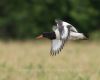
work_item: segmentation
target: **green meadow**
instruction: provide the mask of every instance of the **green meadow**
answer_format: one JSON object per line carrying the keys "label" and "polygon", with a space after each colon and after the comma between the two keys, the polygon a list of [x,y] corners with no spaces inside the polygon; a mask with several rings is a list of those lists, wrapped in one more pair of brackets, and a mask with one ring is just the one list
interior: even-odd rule
{"label": "green meadow", "polygon": [[0,80],[100,80],[100,43],[98,42],[87,41],[73,42],[67,42],[64,48],[60,53],[58,56],[58,54],[55,56],[50,56],[49,51],[50,51],[51,43],[48,41],[44,41],[38,40],[40,41],[10,41],[6,42],[0,41]]}

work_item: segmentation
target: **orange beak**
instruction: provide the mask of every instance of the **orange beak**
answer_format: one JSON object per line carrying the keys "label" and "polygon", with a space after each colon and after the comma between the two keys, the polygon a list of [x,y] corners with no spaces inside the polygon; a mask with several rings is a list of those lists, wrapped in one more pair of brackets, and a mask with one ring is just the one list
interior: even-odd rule
{"label": "orange beak", "polygon": [[37,39],[39,39],[43,38],[43,35],[40,35],[35,38]]}

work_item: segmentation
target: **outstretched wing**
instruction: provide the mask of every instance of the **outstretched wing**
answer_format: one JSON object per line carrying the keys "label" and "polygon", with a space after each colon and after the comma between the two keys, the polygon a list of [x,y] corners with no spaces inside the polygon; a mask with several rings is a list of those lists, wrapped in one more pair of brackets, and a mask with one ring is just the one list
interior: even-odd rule
{"label": "outstretched wing", "polygon": [[64,40],[65,41],[69,35],[70,31],[70,27],[72,26],[65,27],[68,25],[63,25],[66,23],[64,21],[60,20],[56,20],[58,31],[59,29],[60,35],[61,40]]}
{"label": "outstretched wing", "polygon": [[55,55],[61,51],[63,49],[64,45],[70,34],[70,26],[67,27],[63,25],[63,21],[60,20],[56,21],[57,25],[58,26],[53,26],[53,32],[54,30],[57,35],[56,34],[56,38],[58,35],[56,32],[58,31],[60,34],[59,33],[60,38],[57,38],[54,40],[52,40],[51,53],[51,55]]}
{"label": "outstretched wing", "polygon": [[63,33],[64,35],[64,27],[62,23],[64,21],[60,20],[55,20],[57,24],[57,28],[58,28],[60,35],[61,40],[62,38]]}
{"label": "outstretched wing", "polygon": [[61,49],[63,49],[64,44],[62,40],[60,40],[54,39],[56,40],[52,40],[51,47],[51,51],[50,52],[52,56],[55,55],[61,51]]}

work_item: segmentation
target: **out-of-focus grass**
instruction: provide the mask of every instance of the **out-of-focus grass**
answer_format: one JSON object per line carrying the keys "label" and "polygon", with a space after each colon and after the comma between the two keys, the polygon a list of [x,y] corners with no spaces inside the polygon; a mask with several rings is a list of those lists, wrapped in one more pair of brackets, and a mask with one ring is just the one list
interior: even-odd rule
{"label": "out-of-focus grass", "polygon": [[24,42],[16,41],[12,41],[10,42],[0,42],[0,80],[100,80],[100,43],[92,42],[82,42],[84,41],[77,43],[79,42],[68,42],[60,54],[56,56],[50,56],[49,54],[50,46],[50,42],[48,41],[28,41]]}
{"label": "out-of-focus grass", "polygon": [[91,33],[90,34],[90,39],[93,41],[100,41],[100,30],[96,31],[95,31]]}

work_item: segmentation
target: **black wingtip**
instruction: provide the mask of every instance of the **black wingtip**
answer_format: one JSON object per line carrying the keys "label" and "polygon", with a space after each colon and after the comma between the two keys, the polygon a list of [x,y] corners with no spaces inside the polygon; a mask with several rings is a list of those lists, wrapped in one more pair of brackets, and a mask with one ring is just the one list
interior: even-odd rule
{"label": "black wingtip", "polygon": [[54,56],[55,54],[55,52],[54,51],[50,51],[50,56]]}

